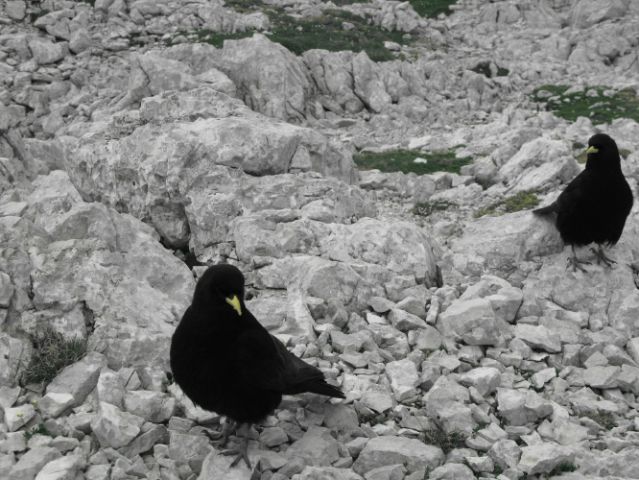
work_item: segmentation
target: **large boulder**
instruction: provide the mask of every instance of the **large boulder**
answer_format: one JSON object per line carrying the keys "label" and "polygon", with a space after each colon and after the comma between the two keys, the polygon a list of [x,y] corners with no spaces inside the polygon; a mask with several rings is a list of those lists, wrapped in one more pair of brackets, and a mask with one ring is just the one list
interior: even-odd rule
{"label": "large boulder", "polygon": [[3,244],[11,245],[0,258],[0,269],[9,274],[15,287],[13,309],[20,320],[18,328],[28,333],[35,319],[37,325],[48,324],[65,335],[85,336],[91,333],[89,348],[103,352],[110,366],[157,364],[166,369],[168,344],[176,322],[189,304],[194,284],[192,274],[185,265],[162,246],[155,231],[130,215],[120,214],[103,204],[83,202],[64,171],[55,171],[34,181],[32,192],[24,197],[27,207],[20,217],[14,216],[11,228],[3,228]]}
{"label": "large boulder", "polygon": [[[192,247],[200,254],[207,245],[228,241],[229,222],[245,210],[300,208],[314,200],[330,201],[332,193],[350,203],[348,186],[330,178],[320,180],[315,177],[306,180],[291,176],[275,179],[265,176],[293,172],[315,171],[349,182],[355,179],[355,170],[349,154],[317,131],[269,119],[248,109],[239,101],[208,87],[184,92],[169,92],[143,100],[138,115],[120,114],[94,124],[86,132],[78,133],[79,139],[65,137],[67,149],[66,166],[72,180],[85,200],[99,201],[151,223],[169,245],[184,246],[191,236]],[[339,211],[338,199],[331,206]],[[305,189],[316,192],[316,197]]]}

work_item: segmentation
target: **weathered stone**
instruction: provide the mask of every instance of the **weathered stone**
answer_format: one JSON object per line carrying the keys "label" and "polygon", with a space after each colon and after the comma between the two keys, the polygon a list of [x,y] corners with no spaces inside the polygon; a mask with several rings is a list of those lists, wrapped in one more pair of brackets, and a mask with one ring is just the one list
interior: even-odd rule
{"label": "weathered stone", "polygon": [[97,384],[101,369],[105,360],[102,355],[92,352],[81,360],[67,367],[55,377],[47,387],[46,393],[71,394],[74,400],[74,405],[78,405],[82,403]]}
{"label": "weathered stone", "polygon": [[548,352],[553,353],[561,352],[561,342],[550,330],[543,326],[538,325],[519,324],[515,326],[515,337],[521,339],[530,345],[531,347],[541,349]]}
{"label": "weathered stone", "polygon": [[583,375],[584,383],[594,388],[608,389],[617,387],[617,377],[621,371],[620,367],[614,366],[594,366],[584,370]]}
{"label": "weathered stone", "polygon": [[43,396],[38,403],[38,409],[47,416],[55,418],[62,414],[64,412],[77,404],[76,398],[70,393],[56,393],[50,392]]}
{"label": "weathered stone", "polygon": [[39,38],[34,38],[29,41],[29,49],[30,49],[34,59],[40,65],[48,64],[57,62],[64,58],[65,54],[65,49],[62,43],[54,43],[45,39]]}
{"label": "weathered stone", "polygon": [[26,454],[22,456],[18,462],[12,467],[7,480],[33,480],[38,473],[45,465],[61,456],[60,452],[56,448],[50,447],[36,447],[30,449]]}
{"label": "weathered stone", "polygon": [[444,455],[440,448],[427,445],[417,440],[400,437],[377,437],[370,440],[363,449],[353,466],[353,470],[361,475],[381,466],[396,464],[401,464],[411,473],[420,469],[432,469],[443,463]]}
{"label": "weathered stone", "polygon": [[459,380],[462,385],[471,386],[475,387],[482,396],[485,396],[495,391],[501,380],[501,373],[496,368],[488,367],[480,367],[471,370],[461,375]]}
{"label": "weathered stone", "polygon": [[128,445],[140,432],[140,428],[144,422],[143,418],[122,411],[118,408],[105,402],[101,402],[98,414],[91,423],[91,427],[98,440],[103,447],[109,447],[118,448]]}
{"label": "weathered stone", "polygon": [[439,315],[438,325],[445,335],[455,335],[459,337],[466,343],[470,345],[497,345],[503,342],[502,328],[495,318],[495,314],[489,299],[481,299],[461,300],[456,300],[443,312]]}
{"label": "weathered stone", "polygon": [[15,407],[4,409],[4,420],[7,427],[10,432],[16,431],[29,422],[36,414],[34,407],[30,404],[26,404]]}
{"label": "weathered stone", "polygon": [[501,417],[505,419],[510,425],[524,425],[530,422],[534,422],[551,414],[553,410],[551,403],[543,398],[533,391],[524,391],[502,388],[498,388],[497,393],[498,411]]}
{"label": "weathered stone", "polygon": [[419,383],[419,376],[415,364],[411,361],[407,359],[386,363],[385,373],[389,380],[394,393],[395,399],[399,402],[415,397],[418,393],[416,388]]}
{"label": "weathered stone", "polygon": [[45,465],[36,476],[34,480],[72,480],[76,478],[78,471],[84,468],[86,461],[79,455],[69,455],[57,459],[50,462]]}
{"label": "weathered stone", "polygon": [[476,478],[472,471],[468,466],[458,463],[448,463],[438,467],[429,472],[429,478],[435,480],[472,480]]}
{"label": "weathered stone", "polygon": [[287,455],[300,457],[310,464],[317,466],[329,465],[336,461],[339,457],[338,448],[338,443],[333,437],[328,429],[321,427],[314,426],[308,429],[302,437],[291,445],[287,451]]}
{"label": "weathered stone", "polygon": [[518,467],[529,475],[549,473],[561,464],[573,464],[575,457],[574,451],[570,448],[551,443],[543,443],[527,446],[522,448],[522,454]]}

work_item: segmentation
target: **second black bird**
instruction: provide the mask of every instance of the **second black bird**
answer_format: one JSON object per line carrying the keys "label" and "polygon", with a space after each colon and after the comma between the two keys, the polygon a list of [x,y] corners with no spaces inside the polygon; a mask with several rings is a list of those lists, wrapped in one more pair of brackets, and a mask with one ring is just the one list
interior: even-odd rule
{"label": "second black bird", "polygon": [[552,205],[532,211],[539,215],[556,214],[556,226],[564,242],[572,247],[573,255],[568,261],[573,268],[583,270],[582,264],[590,263],[576,258],[574,247],[597,243],[597,248],[592,249],[596,256],[598,263],[602,262],[609,266],[616,262],[605,255],[602,245],[613,245],[617,243],[622,233],[627,217],[631,210],[633,202],[632,192],[622,172],[620,156],[616,143],[609,135],[599,133],[591,137],[588,143],[586,169],[572,180]]}
{"label": "second black bird", "polygon": [[[242,458],[250,465],[247,453],[248,440],[246,436],[249,425],[261,421],[279,405],[283,394],[293,394],[311,392],[333,397],[344,398],[342,391],[337,387],[327,383],[322,372],[289,352],[286,347],[260,324],[244,304],[244,276],[235,266],[223,264],[210,267],[198,281],[191,306],[187,309],[172,338],[170,357],[172,372],[177,383],[188,397],[198,406],[225,416],[241,425],[239,431],[244,437],[234,464]],[[222,435],[224,443],[229,433],[226,429]]]}

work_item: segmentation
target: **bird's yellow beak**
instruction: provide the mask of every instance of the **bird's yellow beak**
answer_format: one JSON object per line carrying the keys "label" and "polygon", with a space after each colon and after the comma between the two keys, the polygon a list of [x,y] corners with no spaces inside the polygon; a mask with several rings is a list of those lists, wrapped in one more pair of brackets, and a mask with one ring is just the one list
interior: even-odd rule
{"label": "bird's yellow beak", "polygon": [[237,313],[240,317],[242,314],[241,304],[239,298],[235,295],[231,296],[233,297],[227,297],[225,300]]}
{"label": "bird's yellow beak", "polygon": [[598,153],[599,150],[595,147],[593,146],[589,146],[586,151],[587,154],[591,154]]}

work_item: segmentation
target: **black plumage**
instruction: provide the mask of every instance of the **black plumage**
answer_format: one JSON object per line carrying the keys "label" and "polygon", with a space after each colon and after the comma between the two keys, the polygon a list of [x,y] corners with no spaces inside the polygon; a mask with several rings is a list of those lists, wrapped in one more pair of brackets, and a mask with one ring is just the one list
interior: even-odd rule
{"label": "black plumage", "polygon": [[569,260],[574,269],[583,269],[579,264],[590,263],[577,259],[573,247],[596,243],[599,248],[593,250],[598,262],[602,262],[609,266],[615,262],[604,254],[602,244],[610,246],[617,243],[622,233],[627,217],[631,210],[633,202],[632,192],[622,172],[619,152],[615,141],[608,135],[600,133],[590,137],[588,144],[586,168],[572,180],[552,205],[532,211],[539,215],[556,214],[555,224],[564,242],[572,247],[573,255]]}
{"label": "black plumage", "polygon": [[[327,383],[322,372],[288,351],[284,345],[261,325],[246,307],[244,303],[244,277],[236,267],[224,263],[208,268],[197,283],[192,303],[185,313],[172,338],[170,356],[172,372],[176,382],[193,402],[203,408],[226,416],[239,424],[251,424],[261,421],[279,405],[283,394],[293,394],[311,392],[344,399],[344,395],[339,388]],[[235,463],[242,457],[249,465],[244,438],[243,450],[239,449]],[[229,434],[225,430],[223,443]]]}

